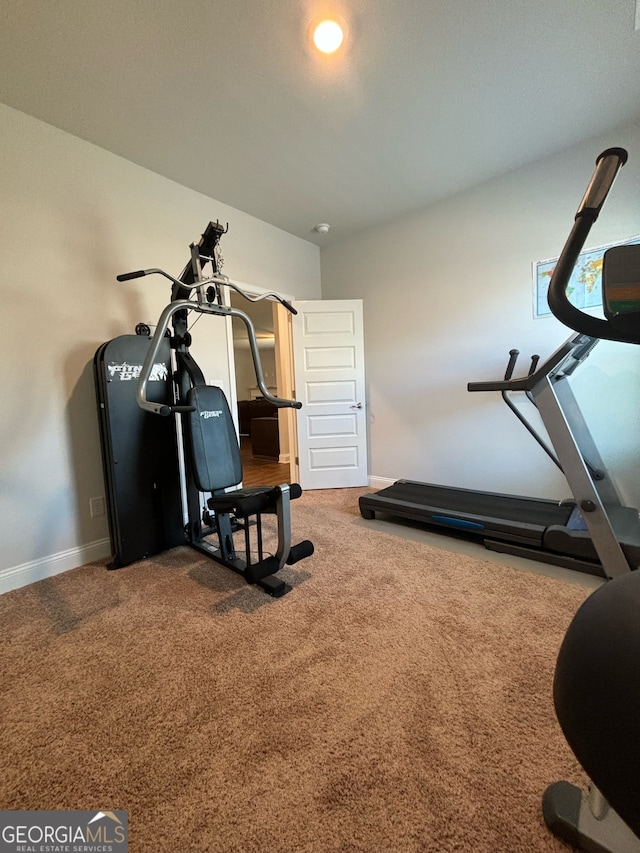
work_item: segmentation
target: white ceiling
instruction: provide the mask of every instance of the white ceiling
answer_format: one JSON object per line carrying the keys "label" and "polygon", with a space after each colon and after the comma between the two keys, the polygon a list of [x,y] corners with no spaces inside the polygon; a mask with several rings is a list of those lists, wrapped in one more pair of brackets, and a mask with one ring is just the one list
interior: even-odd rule
{"label": "white ceiling", "polygon": [[[636,0],[235,0],[2,0],[0,7],[0,101],[321,246],[407,212],[640,117],[640,31],[635,29]],[[332,59],[313,53],[306,38],[310,21],[331,8],[348,21],[349,35],[344,48]],[[320,221],[332,224],[326,237],[312,230]]]}

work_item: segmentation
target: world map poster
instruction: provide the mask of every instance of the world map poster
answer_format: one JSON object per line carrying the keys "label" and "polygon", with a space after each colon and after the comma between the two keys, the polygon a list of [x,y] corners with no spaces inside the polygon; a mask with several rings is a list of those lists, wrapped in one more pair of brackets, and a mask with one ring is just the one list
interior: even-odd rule
{"label": "world map poster", "polygon": [[[618,243],[610,244],[585,251],[579,255],[567,287],[567,295],[570,302],[578,309],[585,310],[599,307],[602,303],[602,270],[603,258],[605,251],[613,246],[635,244],[640,242],[640,235]],[[547,301],[547,295],[550,281],[556,266],[558,258],[534,264],[534,317],[551,316]]]}

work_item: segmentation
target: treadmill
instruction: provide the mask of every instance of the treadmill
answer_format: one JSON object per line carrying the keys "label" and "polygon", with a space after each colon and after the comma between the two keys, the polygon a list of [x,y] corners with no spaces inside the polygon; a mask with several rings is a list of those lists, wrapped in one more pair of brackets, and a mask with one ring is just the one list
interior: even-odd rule
{"label": "treadmill", "polygon": [[[551,310],[562,322],[579,331],[566,341],[542,365],[534,355],[528,376],[512,379],[517,353],[513,349],[504,380],[468,383],[468,391],[500,391],[506,403],[564,473],[575,500],[557,501],[464,489],[400,479],[384,490],[359,497],[361,517],[372,520],[378,514],[427,525],[440,532],[458,532],[480,539],[487,548],[608,578],[623,574],[640,566],[640,520],[637,509],[624,506],[609,476],[571,390],[568,378],[590,353],[601,338],[636,342],[635,333],[624,336],[608,322],[581,313],[566,300],[565,290],[589,229],[603,202],[601,186],[590,186],[576,217],[576,223],[556,268],[554,293],[563,293],[554,303],[550,293]],[[538,410],[553,446],[551,450],[509,398],[512,392],[524,392]],[[587,319],[577,325],[574,311]],[[617,160],[617,149],[612,149],[611,160]]]}

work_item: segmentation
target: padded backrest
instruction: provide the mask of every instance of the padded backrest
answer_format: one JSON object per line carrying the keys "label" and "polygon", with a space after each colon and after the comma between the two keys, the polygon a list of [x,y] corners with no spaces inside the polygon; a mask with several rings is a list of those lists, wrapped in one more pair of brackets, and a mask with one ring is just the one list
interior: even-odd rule
{"label": "padded backrest", "polygon": [[242,479],[242,466],[239,446],[232,418],[224,391],[217,386],[195,386],[188,392],[187,403],[196,409],[185,417],[191,437],[193,471],[198,490],[206,492],[218,490],[239,484]]}

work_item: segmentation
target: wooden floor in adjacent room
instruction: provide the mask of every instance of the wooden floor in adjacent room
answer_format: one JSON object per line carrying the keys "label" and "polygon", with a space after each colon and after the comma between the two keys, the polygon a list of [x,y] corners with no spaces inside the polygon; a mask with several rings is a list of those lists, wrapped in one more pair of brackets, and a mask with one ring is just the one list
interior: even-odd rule
{"label": "wooden floor in adjacent room", "polygon": [[290,483],[290,468],[288,464],[281,464],[277,462],[264,459],[257,459],[252,456],[251,438],[247,436],[241,436],[241,450],[243,469],[243,485],[247,487],[267,485],[279,485],[283,483]]}

